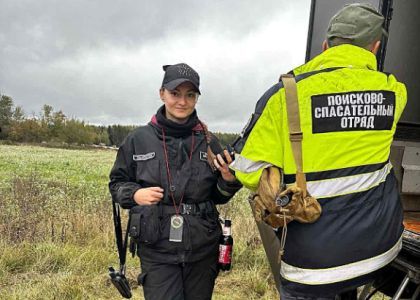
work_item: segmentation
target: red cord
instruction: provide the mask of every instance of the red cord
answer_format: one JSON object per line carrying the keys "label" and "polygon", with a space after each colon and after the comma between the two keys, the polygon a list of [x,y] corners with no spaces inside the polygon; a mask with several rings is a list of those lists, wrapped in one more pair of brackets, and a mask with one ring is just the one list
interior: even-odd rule
{"label": "red cord", "polygon": [[[179,206],[177,206],[173,192],[171,188],[172,186],[172,179],[169,164],[166,141],[166,137],[164,128],[162,128],[163,146],[165,156],[165,160],[167,175],[169,183],[169,188],[170,194],[172,199],[176,214],[177,216],[179,213],[180,207],[184,198],[185,190],[184,191],[180,199]],[[194,131],[192,132],[191,143],[191,147],[190,151],[189,160],[191,161],[195,142],[194,137]]]}

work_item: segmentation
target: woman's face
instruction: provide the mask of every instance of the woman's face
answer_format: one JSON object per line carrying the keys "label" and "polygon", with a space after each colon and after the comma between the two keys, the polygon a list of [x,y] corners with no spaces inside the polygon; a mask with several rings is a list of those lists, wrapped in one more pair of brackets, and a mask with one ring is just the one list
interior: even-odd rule
{"label": "woman's face", "polygon": [[165,106],[166,114],[166,118],[173,121],[177,123],[185,123],[193,112],[198,99],[198,94],[190,82],[185,82],[177,86],[174,90],[160,89],[160,96]]}

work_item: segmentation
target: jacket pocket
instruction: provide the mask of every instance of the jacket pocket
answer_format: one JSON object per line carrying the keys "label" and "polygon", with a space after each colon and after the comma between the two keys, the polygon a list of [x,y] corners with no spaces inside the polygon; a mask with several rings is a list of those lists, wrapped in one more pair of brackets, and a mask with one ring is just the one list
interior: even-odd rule
{"label": "jacket pocket", "polygon": [[160,236],[160,225],[159,210],[157,205],[148,205],[146,206],[137,206],[133,207],[130,211],[129,218],[129,235],[135,242],[140,243],[151,245],[155,244],[158,240]]}
{"label": "jacket pocket", "polygon": [[160,161],[155,158],[153,159],[142,161],[136,161],[136,178],[138,182],[146,186],[161,186],[161,174]]}
{"label": "jacket pocket", "polygon": [[208,216],[204,217],[195,216],[191,216],[188,220],[189,230],[189,235],[192,251],[203,249],[211,249],[218,243],[220,238],[222,234],[220,224],[217,218]]}
{"label": "jacket pocket", "polygon": [[190,199],[194,199],[194,201],[203,201],[203,199],[208,199],[211,197],[211,193],[216,185],[217,179],[217,175],[212,172],[211,169],[206,161],[196,161],[192,163],[191,172],[191,176],[190,180],[187,185],[185,196]]}

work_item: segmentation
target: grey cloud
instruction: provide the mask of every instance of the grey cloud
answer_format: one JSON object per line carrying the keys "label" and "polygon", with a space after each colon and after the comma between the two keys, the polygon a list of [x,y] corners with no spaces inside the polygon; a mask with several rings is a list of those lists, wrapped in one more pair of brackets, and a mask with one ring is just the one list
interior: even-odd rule
{"label": "grey cloud", "polygon": [[[262,93],[274,83],[280,73],[288,71],[294,64],[303,62],[310,0],[290,1],[239,1],[186,1],[80,1],[21,1],[7,0],[2,2],[0,14],[0,44],[0,93],[12,96],[17,104],[23,106],[26,112],[38,112],[44,103],[50,104],[56,109],[61,109],[70,116],[74,116],[95,124],[134,124],[145,123],[161,104],[157,93],[163,73],[160,68],[163,64],[185,61],[199,70],[203,84],[203,96],[198,106],[199,114],[209,125],[211,129],[221,131],[239,131],[245,123]],[[262,39],[258,35],[271,23],[280,24],[284,20],[290,34],[280,28]]]}
{"label": "grey cloud", "polygon": [[194,0],[174,1],[131,1],[127,0],[117,1],[88,1],[84,0],[62,1],[23,1],[5,0],[0,15],[0,27],[8,29],[3,31],[2,38],[10,47],[22,49],[35,50],[33,56],[45,59],[65,54],[69,52],[76,53],[82,48],[100,47],[109,44],[118,46],[122,44],[129,46],[164,38],[175,31],[184,31],[190,33],[198,32],[201,27],[221,35],[229,35],[233,38],[264,25],[265,20],[269,19],[282,10],[287,11],[308,2],[296,1],[294,5],[286,1],[255,1],[251,0],[233,1],[198,1]]}

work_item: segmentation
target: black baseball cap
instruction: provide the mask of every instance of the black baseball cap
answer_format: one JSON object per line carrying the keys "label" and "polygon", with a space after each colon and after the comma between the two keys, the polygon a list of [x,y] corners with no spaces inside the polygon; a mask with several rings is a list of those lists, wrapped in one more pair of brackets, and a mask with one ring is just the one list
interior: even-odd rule
{"label": "black baseball cap", "polygon": [[181,63],[173,65],[163,65],[163,69],[165,73],[162,84],[162,87],[173,91],[176,87],[185,82],[191,82],[195,88],[198,93],[201,94],[200,89],[199,91],[200,79],[198,73],[191,67],[184,63]]}

